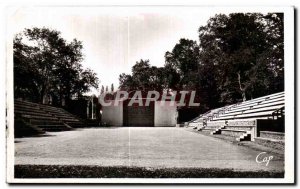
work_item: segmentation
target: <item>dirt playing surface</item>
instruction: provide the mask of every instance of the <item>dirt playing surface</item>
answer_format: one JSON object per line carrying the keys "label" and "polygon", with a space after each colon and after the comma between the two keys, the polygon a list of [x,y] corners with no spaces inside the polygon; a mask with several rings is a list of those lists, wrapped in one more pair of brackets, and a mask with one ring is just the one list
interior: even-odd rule
{"label": "dirt playing surface", "polygon": [[15,164],[20,165],[30,164],[39,165],[86,165],[109,166],[128,166],[160,168],[171,168],[175,167],[182,168],[226,168],[244,171],[254,171],[263,170],[284,171],[284,162],[282,157],[268,152],[264,156],[273,156],[268,165],[265,163],[256,163],[256,157],[262,151],[226,142],[222,140],[208,136],[202,135],[187,131],[183,128],[165,127],[112,127],[110,128],[99,128],[79,129],[71,131],[51,133],[49,136],[41,137],[37,137],[19,138],[15,139]]}

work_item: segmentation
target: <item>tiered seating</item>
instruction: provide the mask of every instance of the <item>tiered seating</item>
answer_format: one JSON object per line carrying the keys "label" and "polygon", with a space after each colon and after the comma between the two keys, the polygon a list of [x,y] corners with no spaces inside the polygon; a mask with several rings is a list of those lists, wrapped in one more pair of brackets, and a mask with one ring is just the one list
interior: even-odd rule
{"label": "tiered seating", "polygon": [[57,118],[64,123],[65,123],[72,127],[84,127],[85,123],[78,118],[72,114],[61,108],[59,108],[47,105],[40,105],[40,108],[46,112],[50,115],[51,115]]}
{"label": "tiered seating", "polygon": [[254,141],[254,137],[257,137],[257,132],[258,120],[266,119],[275,120],[284,116],[284,92],[274,94],[270,95],[239,103],[221,108],[215,109],[207,113],[201,115],[196,119],[193,120],[188,123],[189,126],[192,126],[199,131],[208,132],[212,134],[219,134],[231,136],[235,137],[237,141],[249,140]]}
{"label": "tiered seating", "polygon": [[246,120],[231,120],[215,121],[211,121],[207,122],[207,126],[201,129],[198,130],[203,131],[210,131],[210,134],[214,135],[216,134],[220,134],[235,137],[237,141],[252,140],[254,140],[255,132],[255,128],[257,124],[256,120],[254,119],[248,119]]}
{"label": "tiered seating", "polygon": [[240,119],[255,118],[259,117],[261,119],[276,119],[275,111],[279,110],[283,108],[284,108],[284,93],[282,92],[283,93],[278,93],[271,95],[270,95],[256,99],[250,100],[236,105],[223,112],[221,112],[211,119],[214,120],[221,120]]}
{"label": "tiered seating", "polygon": [[200,128],[204,126],[205,126],[206,122],[210,119],[217,114],[222,111],[224,111],[232,106],[226,106],[224,107],[223,107],[211,110],[203,114],[202,114],[194,119],[187,123],[186,124],[187,126],[196,128]]}
{"label": "tiered seating", "polygon": [[[72,125],[71,123],[75,122],[75,125],[79,125],[78,123],[79,121],[82,126],[83,124],[71,114],[60,108],[29,102],[15,99],[14,106],[15,120],[18,120],[17,124],[15,124],[15,128],[20,129],[17,127],[24,128],[24,125],[34,128],[38,128],[44,131],[63,131],[72,129]],[[23,126],[20,126],[20,122],[24,122]]]}

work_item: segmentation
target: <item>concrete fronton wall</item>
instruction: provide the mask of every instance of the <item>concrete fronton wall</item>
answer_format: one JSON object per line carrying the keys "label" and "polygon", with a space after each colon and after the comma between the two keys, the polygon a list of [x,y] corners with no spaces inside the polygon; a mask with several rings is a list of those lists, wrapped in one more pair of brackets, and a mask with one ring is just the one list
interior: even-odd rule
{"label": "concrete fronton wall", "polygon": [[176,120],[177,114],[177,110],[176,105],[171,105],[170,103],[172,102],[168,101],[165,101],[164,105],[160,105],[161,101],[157,101],[155,102],[154,119],[154,126],[160,127],[164,127],[171,126],[175,127],[177,122]]}
{"label": "concrete fronton wall", "polygon": [[103,106],[102,109],[102,122],[112,126],[122,126],[123,124],[123,103],[121,102],[119,102],[118,106],[114,106],[114,101],[112,101],[111,106]]}
{"label": "concrete fronton wall", "polygon": [[[176,104],[172,106],[170,101],[165,101],[163,106],[162,104],[161,106],[161,101],[156,101],[154,107],[154,126],[159,127],[175,127],[177,122],[176,120],[177,116],[177,111]],[[123,126],[123,103],[121,102],[116,106],[113,105],[115,101],[111,101],[112,106],[103,106],[102,109],[102,122],[112,126]]]}

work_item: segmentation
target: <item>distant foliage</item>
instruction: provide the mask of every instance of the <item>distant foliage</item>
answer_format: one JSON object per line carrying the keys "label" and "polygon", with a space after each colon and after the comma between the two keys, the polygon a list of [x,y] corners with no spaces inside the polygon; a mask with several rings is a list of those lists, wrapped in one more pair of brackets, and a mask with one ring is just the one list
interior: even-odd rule
{"label": "distant foliage", "polygon": [[104,87],[102,84],[100,94],[103,94],[105,92]]}
{"label": "distant foliage", "polygon": [[114,86],[115,85],[111,84],[111,93],[115,92],[114,91]]}
{"label": "distant foliage", "polygon": [[195,41],[187,39],[180,39],[171,52],[165,52],[165,63],[164,67],[158,68],[150,65],[148,60],[141,60],[132,67],[132,75],[123,73],[119,78],[120,88],[124,90],[134,90],[138,89],[149,90],[196,90],[198,98],[203,109],[209,109],[220,106],[250,99],[284,90],[284,51],[283,14],[279,13],[260,14],[248,13],[235,13],[227,15],[222,14],[216,15],[208,20],[206,25],[199,28],[199,44]]}
{"label": "distant foliage", "polygon": [[89,69],[83,69],[81,63],[83,59],[82,49],[83,47],[81,42],[75,39],[73,41],[69,42],[62,38],[60,32],[44,28],[34,28],[30,29],[26,29],[21,33],[15,36],[13,45],[14,53],[14,94],[16,98],[23,98],[37,102],[44,102],[47,96],[51,95],[54,101],[59,104],[64,100],[68,100],[74,95],[80,96],[84,93],[89,91],[91,87],[98,88],[98,79],[95,73]]}
{"label": "distant foliage", "polygon": [[[216,88],[220,97],[219,101],[222,103],[231,103],[239,101],[246,100],[257,97],[284,90],[284,68],[283,19],[283,14],[269,14],[265,15],[259,14],[231,14],[228,16],[220,14],[208,20],[207,25],[199,28],[200,50],[200,64],[205,69],[209,69],[212,76],[215,80],[209,88]],[[208,72],[202,72],[203,75]]]}
{"label": "distant foliage", "polygon": [[158,68],[155,66],[150,66],[149,61],[149,60],[141,60],[135,64],[132,68],[132,75],[129,75],[124,73],[119,76],[120,89],[128,91],[135,90],[141,90],[146,91],[153,90],[162,91],[165,86],[165,69],[163,68]]}

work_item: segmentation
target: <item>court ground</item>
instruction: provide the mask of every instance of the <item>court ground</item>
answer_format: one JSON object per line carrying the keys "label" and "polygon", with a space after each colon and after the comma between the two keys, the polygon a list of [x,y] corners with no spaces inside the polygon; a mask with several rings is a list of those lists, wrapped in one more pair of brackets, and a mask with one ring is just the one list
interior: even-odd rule
{"label": "court ground", "polygon": [[79,129],[71,131],[51,133],[49,136],[39,137],[17,138],[15,141],[15,165],[77,165],[116,166],[158,168],[214,168],[225,169],[227,168],[242,171],[257,171],[261,170],[270,171],[284,171],[284,163],[283,158],[271,153],[266,154],[274,157],[269,163],[267,167],[265,163],[256,163],[256,157],[262,151],[226,142],[220,139],[191,132],[181,128],[167,127],[112,127],[110,128],[99,128]]}

